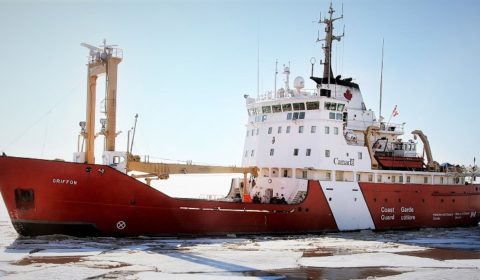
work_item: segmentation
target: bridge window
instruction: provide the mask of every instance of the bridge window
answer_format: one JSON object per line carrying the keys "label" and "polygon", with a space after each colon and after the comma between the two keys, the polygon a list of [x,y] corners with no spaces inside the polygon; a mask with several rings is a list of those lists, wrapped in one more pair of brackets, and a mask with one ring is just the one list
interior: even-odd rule
{"label": "bridge window", "polygon": [[330,112],[329,115],[329,119],[331,119],[335,120],[336,116],[337,115],[333,112]]}
{"label": "bridge window", "polygon": [[319,103],[318,101],[316,102],[306,102],[307,111],[308,110],[315,110],[319,109]]}
{"label": "bridge window", "polygon": [[335,111],[337,108],[337,103],[331,102],[325,102],[324,107],[327,110],[331,110]]}
{"label": "bridge window", "polygon": [[273,113],[277,113],[282,112],[282,110],[281,105],[273,105],[272,108]]}
{"label": "bridge window", "polygon": [[263,106],[262,108],[262,112],[265,113],[271,113],[271,107],[269,106]]}
{"label": "bridge window", "polygon": [[288,104],[283,104],[282,107],[283,112],[290,111],[292,111],[292,106],[289,102]]}
{"label": "bridge window", "polygon": [[337,113],[336,116],[336,120],[343,120],[343,114],[341,113]]}
{"label": "bridge window", "polygon": [[293,154],[294,156],[298,156],[299,150],[298,148],[295,148]]}
{"label": "bridge window", "polygon": [[298,111],[305,110],[305,103],[293,103],[293,107],[294,111]]}
{"label": "bridge window", "polygon": [[338,104],[337,107],[337,111],[343,111],[345,106],[345,104]]}

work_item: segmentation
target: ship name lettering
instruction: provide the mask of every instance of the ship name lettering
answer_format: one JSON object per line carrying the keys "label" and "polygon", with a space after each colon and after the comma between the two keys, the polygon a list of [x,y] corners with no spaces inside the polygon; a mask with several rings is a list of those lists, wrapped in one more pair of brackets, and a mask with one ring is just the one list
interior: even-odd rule
{"label": "ship name lettering", "polygon": [[405,220],[403,221],[410,220],[415,220],[415,216],[413,215],[403,215],[402,217],[401,215],[401,220]]}
{"label": "ship name lettering", "polygon": [[384,221],[390,221],[395,219],[395,215],[381,215],[381,220]]}
{"label": "ship name lettering", "polygon": [[333,158],[335,159],[333,161],[335,165],[343,165],[348,166],[352,166],[356,165],[354,163],[354,159],[352,158],[348,160],[341,160],[337,158]]}
{"label": "ship name lettering", "polygon": [[395,208],[391,207],[393,208],[381,207],[381,212],[384,213],[393,213],[395,212]]}
{"label": "ship name lettering", "polygon": [[77,181],[76,180],[68,179],[61,179],[55,178],[51,181],[55,184],[59,184],[72,185],[77,185]]}
{"label": "ship name lettering", "polygon": [[412,213],[414,212],[414,208],[412,207],[401,207],[401,212],[404,213]]}

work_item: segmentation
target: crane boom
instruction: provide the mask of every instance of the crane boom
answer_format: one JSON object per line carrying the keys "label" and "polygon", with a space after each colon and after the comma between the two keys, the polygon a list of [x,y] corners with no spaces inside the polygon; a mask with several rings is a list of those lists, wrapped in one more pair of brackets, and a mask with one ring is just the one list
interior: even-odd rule
{"label": "crane boom", "polygon": [[231,173],[243,173],[243,185],[242,200],[245,202],[251,202],[251,199],[248,188],[248,182],[247,175],[250,173],[254,178],[258,176],[258,167],[246,167],[224,166],[199,165],[189,164],[158,163],[144,162],[140,161],[140,157],[129,154],[127,161],[127,172],[134,171],[145,173],[146,174],[135,174],[131,177],[138,178],[144,178],[149,186],[151,181],[151,180],[162,179],[168,179],[170,174],[198,174]]}
{"label": "crane boom", "polygon": [[150,176],[155,176],[161,179],[167,179],[170,174],[194,174],[217,173],[241,173],[246,174],[250,173],[256,176],[257,174],[257,167],[245,167],[223,166],[198,165],[190,164],[182,164],[160,163],[154,163],[135,161],[128,161],[127,166],[127,171],[136,171],[146,173],[146,175],[135,175],[134,177],[140,178]]}

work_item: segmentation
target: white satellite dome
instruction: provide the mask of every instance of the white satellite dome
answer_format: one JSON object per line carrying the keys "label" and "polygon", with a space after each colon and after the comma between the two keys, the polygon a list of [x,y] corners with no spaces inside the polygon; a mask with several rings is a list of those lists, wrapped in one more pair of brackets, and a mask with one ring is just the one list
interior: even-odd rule
{"label": "white satellite dome", "polygon": [[300,76],[297,76],[294,80],[294,88],[298,90],[303,89],[305,87],[305,83],[304,79]]}

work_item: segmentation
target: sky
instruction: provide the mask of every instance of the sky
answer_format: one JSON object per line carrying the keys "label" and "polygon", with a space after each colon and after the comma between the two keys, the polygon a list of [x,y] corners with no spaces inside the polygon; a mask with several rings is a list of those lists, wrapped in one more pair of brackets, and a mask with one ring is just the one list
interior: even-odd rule
{"label": "sky", "polygon": [[[247,117],[243,95],[257,96],[257,62],[259,66],[259,83],[261,92],[273,89],[275,59],[281,64],[291,63],[292,78],[303,75],[307,88],[315,87],[308,79],[310,72],[310,58],[323,59],[322,46],[315,42],[319,28],[322,37],[324,27],[317,24],[319,13],[325,15],[330,1],[280,0],[251,1],[247,0],[133,1],[20,1],[0,0],[0,130],[0,150],[10,155],[50,159],[59,158],[70,160],[77,147],[80,120],[85,120],[86,94],[86,66],[88,50],[80,46],[81,42],[98,45],[105,39],[123,50],[123,60],[119,66],[117,129],[122,131],[117,140],[118,150],[126,150],[127,131],[132,127],[135,114],[139,114],[133,152],[156,159],[193,160],[200,163],[238,165],[241,161]],[[468,165],[480,158],[479,101],[478,83],[480,59],[480,0],[410,0],[398,1],[376,0],[333,1],[334,8],[340,13],[343,5],[344,19],[337,22],[337,35],[345,27],[345,37],[333,47],[333,73],[352,77],[360,86],[367,107],[378,113],[382,38],[385,42],[383,93],[383,115],[389,116],[396,104],[400,113],[392,122],[406,123],[406,132],[421,129],[429,137],[434,160]],[[104,79],[99,78],[97,95],[103,96]],[[101,147],[103,139],[99,136],[96,147]],[[321,67],[317,64],[315,70],[321,76]],[[279,86],[284,78],[278,75]]]}

